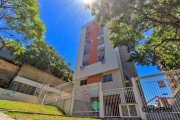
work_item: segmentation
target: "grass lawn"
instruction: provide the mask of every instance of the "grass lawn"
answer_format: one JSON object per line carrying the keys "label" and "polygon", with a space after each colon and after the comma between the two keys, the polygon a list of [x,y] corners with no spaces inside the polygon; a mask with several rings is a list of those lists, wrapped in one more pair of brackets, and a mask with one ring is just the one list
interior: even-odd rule
{"label": "grass lawn", "polygon": [[27,112],[39,113],[52,114],[58,115],[62,115],[64,114],[59,111],[58,110],[56,107],[44,105],[37,104],[33,104],[20,102],[10,101],[4,100],[0,100],[0,108],[3,108],[13,110]]}
{"label": "grass lawn", "polygon": [[44,105],[34,104],[19,102],[3,100],[0,100],[0,108],[2,108],[12,110],[23,112],[31,112],[35,114],[33,114],[20,113],[14,112],[3,112],[8,115],[12,118],[16,120],[96,120],[92,118],[76,118],[72,117],[58,116],[43,115],[39,115],[35,113],[39,113],[49,114],[58,115],[65,115],[60,111],[56,108],[56,107]]}

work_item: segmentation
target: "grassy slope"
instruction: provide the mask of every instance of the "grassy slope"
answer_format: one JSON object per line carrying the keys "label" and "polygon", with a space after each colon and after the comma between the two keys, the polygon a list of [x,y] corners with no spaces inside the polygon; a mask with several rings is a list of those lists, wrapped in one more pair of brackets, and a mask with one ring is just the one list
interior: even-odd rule
{"label": "grassy slope", "polygon": [[[63,115],[63,113],[59,111],[57,111],[59,110],[55,107],[44,105],[32,104],[28,103],[16,102],[12,101],[0,100],[0,108],[3,108],[13,110],[27,112],[39,113],[52,114],[59,115]],[[71,117],[57,116],[42,115],[32,114],[19,113],[13,112],[4,112],[11,117],[16,120],[94,120],[96,119],[88,118],[75,118]]]}
{"label": "grassy slope", "polygon": [[20,111],[27,112],[40,113],[51,114],[62,115],[62,113],[60,113],[56,107],[44,105],[34,104],[19,102],[10,101],[4,100],[0,100],[0,108],[4,108],[7,109]]}

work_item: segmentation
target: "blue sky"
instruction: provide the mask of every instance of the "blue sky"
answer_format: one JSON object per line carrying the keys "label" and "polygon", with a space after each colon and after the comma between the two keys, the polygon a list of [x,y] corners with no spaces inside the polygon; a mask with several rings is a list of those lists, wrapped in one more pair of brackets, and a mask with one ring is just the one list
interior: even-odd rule
{"label": "blue sky", "polygon": [[[73,71],[74,70],[76,59],[78,47],[81,31],[81,27],[88,22],[92,20],[93,20],[93,18],[88,10],[84,10],[84,6],[83,5],[82,0],[48,0],[38,0],[38,1],[40,5],[39,7],[40,11],[40,17],[45,25],[46,27],[45,40],[49,45],[53,46],[56,51],[62,56],[66,58],[66,62],[72,62],[72,66],[70,67]],[[151,74],[159,73],[160,71],[157,70],[156,67],[151,67],[153,66],[147,67],[137,66],[138,76],[143,76]]]}

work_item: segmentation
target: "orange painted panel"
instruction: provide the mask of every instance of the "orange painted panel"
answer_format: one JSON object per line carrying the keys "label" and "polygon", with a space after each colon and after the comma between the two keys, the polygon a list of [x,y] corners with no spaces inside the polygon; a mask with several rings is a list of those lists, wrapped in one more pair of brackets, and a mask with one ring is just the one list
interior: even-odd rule
{"label": "orange painted panel", "polygon": [[89,65],[92,64],[96,63],[97,61],[97,57],[98,53],[97,48],[97,38],[98,26],[96,22],[94,22],[93,24],[92,22],[91,29],[90,40],[90,44],[89,59]]}
{"label": "orange painted panel", "polygon": [[87,84],[90,84],[100,82],[102,81],[102,74],[103,73],[91,76],[88,77]]}

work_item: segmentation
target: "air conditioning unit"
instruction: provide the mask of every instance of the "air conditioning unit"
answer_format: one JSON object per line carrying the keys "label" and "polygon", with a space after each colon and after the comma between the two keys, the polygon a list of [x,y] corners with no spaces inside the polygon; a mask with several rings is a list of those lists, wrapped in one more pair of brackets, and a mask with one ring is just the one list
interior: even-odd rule
{"label": "air conditioning unit", "polygon": [[102,51],[104,50],[104,47],[100,47],[99,50]]}
{"label": "air conditioning unit", "polygon": [[80,66],[80,68],[82,71],[85,67],[86,66]]}
{"label": "air conditioning unit", "polygon": [[100,36],[100,39],[104,38],[104,36]]}
{"label": "air conditioning unit", "polygon": [[101,62],[103,65],[105,63],[105,59],[102,59]]}

